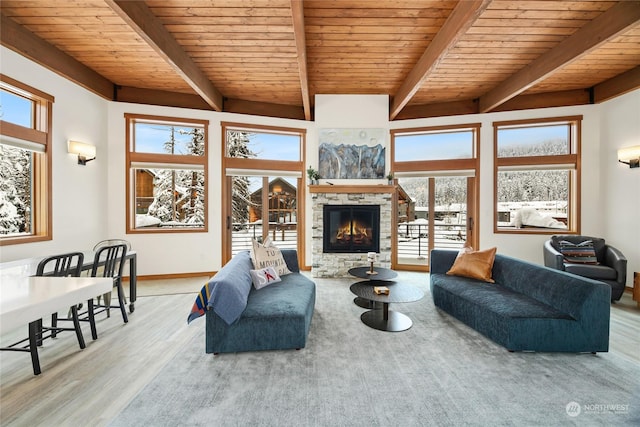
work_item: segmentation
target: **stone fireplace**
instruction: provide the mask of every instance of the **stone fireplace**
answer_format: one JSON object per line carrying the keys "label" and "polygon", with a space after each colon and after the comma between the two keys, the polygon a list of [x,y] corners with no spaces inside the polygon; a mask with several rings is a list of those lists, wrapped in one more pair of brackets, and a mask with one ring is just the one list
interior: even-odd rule
{"label": "stone fireplace", "polygon": [[[309,186],[312,204],[312,277],[350,277],[348,270],[354,267],[367,266],[367,252],[376,252],[380,255],[376,266],[389,268],[391,263],[391,246],[392,210],[394,187],[386,185],[366,186],[326,185]],[[338,243],[338,250],[325,250],[326,237],[324,232],[329,223],[326,212],[334,212],[332,216],[341,218],[355,213],[356,224],[349,220],[346,225],[342,222],[342,230],[329,230],[329,237],[338,232],[343,234],[348,232],[349,236],[342,236],[343,242]],[[363,224],[373,215],[379,224]],[[373,233],[378,234],[377,247],[368,245],[373,242]],[[361,246],[352,246],[354,240],[367,245]],[[369,213],[363,213],[362,207],[375,207],[371,209],[364,209]]]}

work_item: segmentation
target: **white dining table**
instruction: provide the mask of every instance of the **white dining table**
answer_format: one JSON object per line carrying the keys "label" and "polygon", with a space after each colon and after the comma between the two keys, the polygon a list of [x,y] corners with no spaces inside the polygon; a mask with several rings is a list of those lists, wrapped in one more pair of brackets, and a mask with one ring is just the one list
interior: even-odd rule
{"label": "white dining table", "polygon": [[71,306],[111,291],[113,284],[113,278],[85,277],[30,277],[0,276],[0,334],[6,333],[32,322],[62,310],[66,310]]}
{"label": "white dining table", "polygon": [[[0,263],[0,284],[5,276],[28,277],[36,274],[37,266],[45,257],[40,256],[15,260]],[[134,304],[137,298],[137,255],[136,251],[131,250],[126,253],[125,258],[129,263],[129,310],[132,314],[135,308]],[[95,252],[90,250],[83,251],[84,258],[84,262],[82,267],[82,271],[90,271],[93,266]],[[45,270],[45,275],[48,273]]]}
{"label": "white dining table", "polygon": [[37,376],[40,372],[40,368],[35,337],[32,330],[37,321],[79,303],[111,291],[113,286],[113,278],[85,277],[37,277],[12,274],[5,270],[0,276],[0,335],[29,325],[29,351],[31,355],[34,372]]}

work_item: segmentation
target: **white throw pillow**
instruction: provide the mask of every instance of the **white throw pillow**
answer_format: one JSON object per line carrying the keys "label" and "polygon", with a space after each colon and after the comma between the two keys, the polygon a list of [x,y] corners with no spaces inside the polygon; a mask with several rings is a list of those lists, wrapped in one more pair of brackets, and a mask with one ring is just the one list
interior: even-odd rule
{"label": "white throw pillow", "polygon": [[250,270],[250,272],[255,289],[260,289],[268,285],[282,281],[274,268],[270,266],[259,270]]}
{"label": "white throw pillow", "polygon": [[292,273],[288,268],[280,250],[272,242],[270,238],[267,238],[264,244],[260,244],[257,240],[253,239],[253,242],[251,252],[251,258],[255,269],[262,269],[269,266],[274,267],[279,276],[281,276]]}

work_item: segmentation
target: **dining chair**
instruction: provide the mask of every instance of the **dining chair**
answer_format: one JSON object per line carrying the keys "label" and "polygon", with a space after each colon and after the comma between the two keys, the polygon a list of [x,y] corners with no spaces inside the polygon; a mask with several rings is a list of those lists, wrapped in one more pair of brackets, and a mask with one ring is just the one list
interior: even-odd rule
{"label": "dining chair", "polygon": [[[93,248],[94,253],[99,249],[106,246],[110,246],[120,244],[126,244],[128,253],[131,249],[131,245],[129,241],[122,239],[106,239],[98,242]],[[102,297],[105,299],[105,304],[107,307],[107,317],[110,317],[111,293],[107,293],[97,298],[98,303],[100,303]],[[100,267],[98,270],[98,275],[100,275]],[[126,303],[126,294],[125,296],[125,305]]]}
{"label": "dining chair", "polygon": [[[69,253],[50,256],[40,261],[36,270],[36,276],[71,277],[79,277],[83,266],[84,256],[82,252],[71,252]],[[46,338],[55,338],[59,332],[66,331],[75,331],[81,350],[86,347],[81,328],[78,310],[78,305],[72,305],[69,310],[69,316],[65,318],[59,318],[57,313],[52,314],[50,327],[43,326],[42,319],[38,320],[36,328],[38,336],[36,340],[38,346],[42,346],[42,341]],[[58,321],[69,321],[73,322],[73,327],[58,327]],[[44,336],[45,331],[50,331],[50,335]]]}
{"label": "dining chair", "polygon": [[113,279],[113,287],[117,289],[118,299],[118,305],[112,305],[109,292],[109,298],[105,298],[104,303],[99,300],[95,304],[91,298],[88,302],[88,317],[93,318],[92,327],[92,335],[93,339],[97,339],[97,332],[95,326],[95,315],[110,310],[110,308],[120,308],[124,323],[128,323],[128,317],[126,311],[126,304],[124,292],[122,284],[122,277],[125,260],[125,256],[128,250],[127,244],[121,243],[97,247],[95,252],[93,265],[91,271],[91,277],[104,277]]}

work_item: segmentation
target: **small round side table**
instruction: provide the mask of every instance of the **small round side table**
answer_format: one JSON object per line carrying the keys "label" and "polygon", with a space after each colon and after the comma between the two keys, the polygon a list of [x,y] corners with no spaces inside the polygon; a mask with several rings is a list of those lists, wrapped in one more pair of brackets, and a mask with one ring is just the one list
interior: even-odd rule
{"label": "small round side table", "polygon": [[[371,280],[371,287],[378,284],[373,282],[388,281],[397,277],[397,272],[383,267],[364,266],[362,267],[355,267],[348,270],[349,274],[358,278],[367,279]],[[371,300],[358,296],[354,297],[354,303],[360,307],[370,309],[375,308],[375,302]],[[389,283],[394,283],[390,281]]]}

